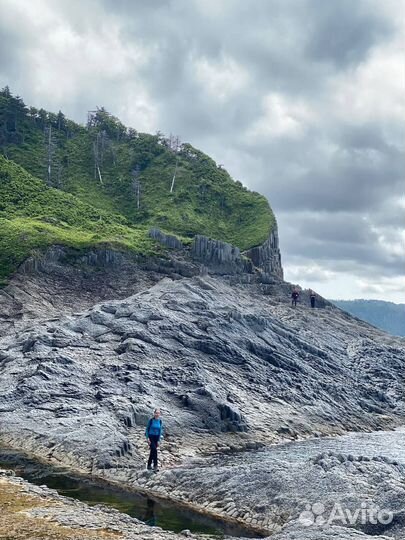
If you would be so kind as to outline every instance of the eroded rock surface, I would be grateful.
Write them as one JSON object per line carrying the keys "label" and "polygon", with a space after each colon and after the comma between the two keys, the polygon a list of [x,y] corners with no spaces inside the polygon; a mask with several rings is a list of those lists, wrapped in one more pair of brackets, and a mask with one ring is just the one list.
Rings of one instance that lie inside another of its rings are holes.
{"label": "eroded rock surface", "polygon": [[162,406],[169,433],[179,445],[193,445],[193,435],[245,434],[250,440],[270,442],[277,434],[282,437],[381,428],[400,424],[402,417],[403,348],[401,342],[365,325],[363,330],[348,317],[341,317],[338,310],[307,310],[298,317],[296,311],[281,303],[273,303],[254,287],[230,286],[218,279],[196,277],[174,281],[166,278],[154,286],[124,300],[101,303],[82,315],[71,316],[59,321],[48,321],[12,336],[6,336],[0,341],[1,367],[0,407],[4,434],[24,434],[25,444],[36,437],[56,454],[76,454],[80,461],[95,461],[97,467],[109,466],[112,459],[139,460],[131,441],[138,425],[142,427],[155,404]]}
{"label": "eroded rock surface", "polygon": [[197,506],[201,506],[220,516],[229,517],[247,524],[259,530],[280,534],[274,537],[283,539],[304,538],[329,538],[333,530],[338,538],[358,538],[358,532],[375,536],[385,535],[402,540],[405,527],[405,431],[371,433],[369,445],[366,433],[328,439],[316,439],[267,448],[254,452],[220,455],[194,461],[187,466],[161,472],[158,479],[141,476],[137,479],[144,489],[154,490],[162,495],[166,493]]}
{"label": "eroded rock surface", "polygon": [[[16,328],[0,340],[0,414],[2,442],[42,457],[126,485],[188,502],[209,512],[240,520],[254,528],[290,535],[278,538],[293,539],[300,525],[291,509],[291,500],[297,503],[310,496],[324,492],[335,484],[340,497],[350,493],[356,502],[366,491],[371,498],[379,485],[384,492],[398,495],[403,469],[391,463],[373,461],[365,465],[344,457],[326,456],[324,470],[321,459],[293,465],[287,460],[273,465],[271,460],[259,464],[249,457],[235,465],[209,461],[208,454],[258,448],[287,439],[354,431],[392,429],[403,422],[404,341],[386,334],[325,303],[315,311],[303,305],[294,310],[289,306],[288,285],[274,279],[243,279],[234,276],[186,278],[179,273],[150,285],[146,280],[133,295],[117,300],[104,300],[78,314],[59,315],[58,320],[33,320],[31,327]],[[165,471],[150,479],[143,471],[147,449],[142,432],[154,406],[161,406],[168,434],[160,455]],[[228,493],[235,506],[216,506],[219,500],[225,502]],[[346,532],[342,538],[358,538],[358,531]],[[306,528],[302,538],[312,538]],[[232,495],[238,491],[245,502]]]}
{"label": "eroded rock surface", "polygon": [[105,300],[125,298],[139,291],[147,289],[165,276],[176,278],[182,276],[191,276],[199,273],[199,265],[172,254],[170,258],[140,258],[106,248],[93,249],[84,253],[61,246],[53,246],[43,254],[34,255],[24,262],[5,288],[0,289],[0,336],[17,332],[35,322],[81,312],[92,307],[95,303]]}

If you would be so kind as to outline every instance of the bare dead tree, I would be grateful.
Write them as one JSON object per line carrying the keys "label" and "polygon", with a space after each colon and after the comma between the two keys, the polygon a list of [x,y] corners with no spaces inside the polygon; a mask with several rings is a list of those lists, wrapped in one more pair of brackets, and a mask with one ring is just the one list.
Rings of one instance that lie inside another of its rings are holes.
{"label": "bare dead tree", "polygon": [[97,133],[94,141],[93,142],[93,148],[94,170],[94,176],[95,180],[99,180],[100,184],[103,185],[103,181],[101,173],[101,169],[103,164],[105,152],[107,147],[109,146],[109,141],[107,133],[103,129],[103,131]]}
{"label": "bare dead tree", "polygon": [[167,139],[168,147],[172,152],[176,154],[176,158],[174,174],[172,180],[170,190],[171,194],[174,190],[175,183],[178,166],[179,157],[178,154],[181,147],[180,137],[170,134],[168,141]]}
{"label": "bare dead tree", "polygon": [[139,177],[140,173],[140,169],[139,165],[136,165],[132,171],[132,189],[136,199],[136,208],[139,209],[140,207],[141,182]]}
{"label": "bare dead tree", "polygon": [[176,158],[176,161],[174,173],[172,180],[170,191],[170,193],[172,193],[174,189],[175,182],[176,176],[178,165],[178,155]]}
{"label": "bare dead tree", "polygon": [[98,141],[100,152],[100,162],[101,166],[103,165],[104,161],[104,157],[107,149],[111,146],[107,132],[104,130],[98,134]]}
{"label": "bare dead tree", "polygon": [[53,146],[52,143],[52,127],[50,124],[48,127],[48,134],[47,155],[47,181],[49,185],[51,185],[52,165]]}
{"label": "bare dead tree", "polygon": [[89,110],[87,116],[87,127],[90,128],[95,126],[96,122],[96,116],[98,111],[96,110]]}
{"label": "bare dead tree", "polygon": [[[94,171],[94,178],[96,181],[99,173],[100,174],[99,160],[98,147],[97,140],[96,138],[93,142],[93,151]],[[102,179],[101,178],[100,183],[102,183]]]}
{"label": "bare dead tree", "polygon": [[62,173],[64,168],[62,164],[58,163],[57,172],[57,186],[59,189],[62,185]]}
{"label": "bare dead tree", "polygon": [[53,169],[61,165],[56,158],[56,148],[57,146],[51,124],[50,124],[44,128],[46,163],[46,172],[45,179],[46,177],[46,182],[50,187],[53,183]]}
{"label": "bare dead tree", "polygon": [[179,136],[175,136],[172,134],[170,134],[169,138],[166,139],[167,147],[174,153],[178,153],[179,150],[181,146],[181,144]]}

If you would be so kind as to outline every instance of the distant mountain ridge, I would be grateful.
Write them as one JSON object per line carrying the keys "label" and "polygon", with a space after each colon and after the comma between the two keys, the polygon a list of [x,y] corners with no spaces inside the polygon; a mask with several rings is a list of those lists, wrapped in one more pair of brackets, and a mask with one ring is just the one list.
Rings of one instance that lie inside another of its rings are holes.
{"label": "distant mountain ridge", "polygon": [[368,322],[373,325],[394,335],[405,337],[405,304],[400,304],[379,300],[372,300],[357,299],[353,300],[330,300],[335,305],[353,315]]}

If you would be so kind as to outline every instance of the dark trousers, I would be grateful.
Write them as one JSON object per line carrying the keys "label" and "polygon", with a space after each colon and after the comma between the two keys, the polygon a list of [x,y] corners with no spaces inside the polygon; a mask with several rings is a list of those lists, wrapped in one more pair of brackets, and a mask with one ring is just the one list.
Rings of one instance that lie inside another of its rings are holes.
{"label": "dark trousers", "polygon": [[158,465],[158,455],[157,451],[159,438],[160,437],[151,435],[150,437],[149,435],[150,445],[150,452],[147,467],[151,467],[153,461],[153,466],[156,468]]}

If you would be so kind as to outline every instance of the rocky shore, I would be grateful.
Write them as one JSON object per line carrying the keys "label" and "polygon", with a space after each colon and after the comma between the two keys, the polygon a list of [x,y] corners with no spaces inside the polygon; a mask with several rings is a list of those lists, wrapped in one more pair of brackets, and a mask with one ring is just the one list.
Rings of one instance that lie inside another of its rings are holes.
{"label": "rocky shore", "polygon": [[[311,533],[328,535],[330,530],[338,527],[351,529],[347,535],[356,530],[378,537],[386,533],[393,538],[403,538],[405,519],[404,481],[405,477],[405,432],[376,432],[385,447],[370,453],[365,451],[363,444],[365,437],[352,435],[352,448],[358,451],[356,455],[347,453],[344,437],[331,440],[339,451],[321,451],[327,444],[326,440],[305,441],[301,446],[299,455],[294,455],[294,443],[286,444],[283,453],[278,453],[276,447],[243,453],[237,456],[219,454],[211,458],[196,460],[187,467],[182,467],[162,472],[159,476],[151,478],[144,474],[139,475],[136,480],[145,490],[189,502],[196,506],[225,519],[229,518],[248,525],[262,534],[280,533],[280,538],[294,538],[295,531],[301,531],[303,537],[311,538]],[[397,448],[394,454],[403,461],[386,457],[390,446],[395,444]],[[372,518],[371,511],[382,514],[382,522]],[[358,514],[351,525],[347,516],[356,516],[356,510]],[[313,514],[312,509],[322,508],[322,512]]]}
{"label": "rocky shore", "polygon": [[[183,260],[130,262],[105,255],[110,266],[101,270],[106,290],[97,289],[94,268],[82,279],[83,288],[77,296],[80,312],[73,309],[76,281],[66,282],[59,256],[27,271],[23,293],[29,297],[31,313],[22,306],[20,322],[9,312],[7,321],[18,321],[10,327],[3,324],[3,336],[0,340],[0,443],[48,461],[110,482],[170,499],[211,515],[238,522],[261,534],[272,534],[277,540],[340,538],[344,539],[402,537],[404,464],[381,453],[371,456],[341,451],[311,453],[307,458],[293,463],[288,455],[275,460],[270,446],[287,441],[298,444],[304,439],[355,432],[391,430],[403,424],[404,340],[386,334],[319,299],[317,310],[309,308],[305,291],[302,304],[293,310],[289,303],[290,286],[275,275],[257,272],[199,274],[199,264]],[[336,502],[353,512],[363,502],[390,509],[396,516],[388,526],[370,528],[361,524],[344,526],[334,523],[313,527],[303,524],[300,517],[307,505],[321,502],[328,513]],[[152,477],[144,471],[147,448],[143,435],[145,424],[155,406],[161,407],[168,434],[161,450],[162,471]],[[221,261],[221,246],[199,241],[199,258],[203,249],[209,250],[217,266]],[[115,282],[115,300],[108,299],[113,268],[127,269]],[[239,253],[224,248],[228,264],[245,264]],[[45,296],[38,292],[56,284]],[[63,280],[57,278],[55,269],[62,269]],[[258,261],[271,253],[256,253]],[[3,295],[3,306],[13,306]],[[73,265],[67,272],[77,278]],[[92,295],[91,283],[98,292]]]}

